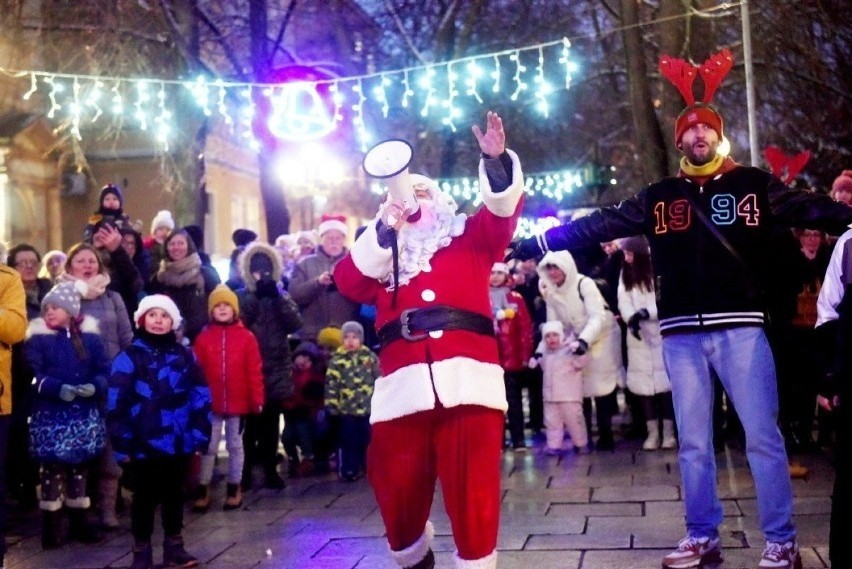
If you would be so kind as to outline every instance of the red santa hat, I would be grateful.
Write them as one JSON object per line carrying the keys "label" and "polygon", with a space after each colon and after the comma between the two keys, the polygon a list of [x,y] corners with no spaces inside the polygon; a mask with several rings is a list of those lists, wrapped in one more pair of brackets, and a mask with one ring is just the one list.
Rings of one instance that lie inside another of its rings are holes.
{"label": "red santa hat", "polygon": [[326,214],[321,216],[321,221],[318,227],[317,232],[320,237],[326,232],[330,230],[339,230],[345,237],[348,233],[348,226],[346,222],[346,216],[338,214],[332,215]]}

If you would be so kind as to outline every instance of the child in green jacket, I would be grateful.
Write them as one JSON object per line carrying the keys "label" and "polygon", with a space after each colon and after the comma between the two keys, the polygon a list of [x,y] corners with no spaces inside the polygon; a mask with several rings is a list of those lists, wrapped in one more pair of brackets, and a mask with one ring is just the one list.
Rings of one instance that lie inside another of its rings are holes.
{"label": "child in green jacket", "polygon": [[351,483],[366,472],[366,452],[370,437],[370,402],[373,392],[374,381],[380,376],[378,357],[373,351],[363,345],[364,331],[362,325],[354,321],[347,321],[341,328],[343,336],[343,345],[332,354],[326,374],[325,404],[329,413],[340,417],[340,436],[338,446],[338,462],[341,479]]}

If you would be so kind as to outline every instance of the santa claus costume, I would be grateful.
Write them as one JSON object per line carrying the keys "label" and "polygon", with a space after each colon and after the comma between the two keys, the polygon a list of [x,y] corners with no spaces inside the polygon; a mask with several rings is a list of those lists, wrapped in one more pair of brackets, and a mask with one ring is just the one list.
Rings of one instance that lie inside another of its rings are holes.
{"label": "santa claus costume", "polygon": [[483,157],[478,170],[484,205],[471,217],[455,213],[456,204],[430,179],[413,174],[410,179],[415,190],[427,188],[432,200],[421,200],[420,219],[399,229],[399,269],[395,279],[391,251],[383,237],[382,211],[366,228],[349,253],[335,268],[334,277],[342,294],[358,302],[377,305],[376,324],[382,344],[380,359],[382,377],[376,381],[371,414],[372,431],[367,468],[387,531],[391,554],[401,567],[432,568],[435,562],[430,545],[435,531],[428,520],[436,483],[439,479],[456,544],[456,567],[495,568],[500,501],[500,460],[506,404],[505,387],[494,334],[489,293],[489,275],[494,262],[501,260],[514,231],[522,207],[523,179],[518,157],[507,149],[495,158]]}

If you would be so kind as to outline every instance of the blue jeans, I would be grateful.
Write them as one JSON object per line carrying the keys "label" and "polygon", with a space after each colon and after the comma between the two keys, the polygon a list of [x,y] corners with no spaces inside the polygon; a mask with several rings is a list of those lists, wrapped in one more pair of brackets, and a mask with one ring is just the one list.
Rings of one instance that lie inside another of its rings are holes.
{"label": "blue jeans", "polygon": [[687,532],[694,537],[716,537],[724,513],[717,493],[712,414],[714,393],[711,368],[716,371],[738,414],[746,434],[746,454],[755,484],[760,526],[767,541],[787,542],[797,535],[792,520],[792,489],[783,437],[778,427],[778,394],[773,357],[763,329],[758,327],[738,327],[721,330],[670,334],[663,339],[663,351],[666,369],[671,381],[674,406],[679,432],[679,463],[685,500]]}

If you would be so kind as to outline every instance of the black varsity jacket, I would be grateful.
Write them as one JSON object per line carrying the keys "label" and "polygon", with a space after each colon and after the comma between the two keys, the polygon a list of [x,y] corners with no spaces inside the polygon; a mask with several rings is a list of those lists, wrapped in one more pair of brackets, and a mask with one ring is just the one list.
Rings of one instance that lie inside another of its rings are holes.
{"label": "black varsity jacket", "polygon": [[[832,234],[841,234],[852,219],[852,208],[834,201],[826,195],[790,188],[769,173],[754,167],[738,166],[714,177],[701,186],[685,177],[666,178],[641,190],[634,196],[617,205],[600,209],[590,215],[551,229],[544,234],[548,250],[574,249],[642,233],[649,238],[658,296],[658,310],[662,333],[764,324],[764,308],[760,293],[766,285],[764,275],[770,255],[769,236],[773,224],[822,230]],[[687,193],[738,253],[740,261],[733,255],[694,213],[686,197]]]}

